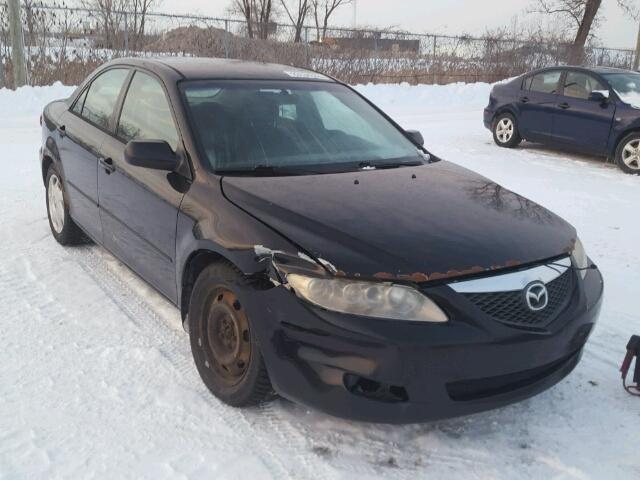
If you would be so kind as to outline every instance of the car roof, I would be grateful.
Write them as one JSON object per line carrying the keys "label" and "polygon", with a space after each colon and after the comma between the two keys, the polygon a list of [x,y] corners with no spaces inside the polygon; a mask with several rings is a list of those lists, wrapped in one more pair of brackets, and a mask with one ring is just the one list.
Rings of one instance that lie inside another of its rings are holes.
{"label": "car roof", "polygon": [[565,69],[570,70],[574,70],[594,73],[597,74],[624,73],[637,73],[632,70],[610,67],[599,66],[595,67],[590,67],[567,65],[557,65],[555,66],[547,67],[532,71],[525,74],[528,75],[551,70]]}
{"label": "car roof", "polygon": [[107,65],[116,65],[123,64],[142,67],[161,75],[166,74],[168,68],[187,80],[219,79],[250,80],[274,80],[315,81],[336,82],[332,78],[308,69],[277,64],[230,59],[168,56],[162,57],[125,58],[111,61]]}

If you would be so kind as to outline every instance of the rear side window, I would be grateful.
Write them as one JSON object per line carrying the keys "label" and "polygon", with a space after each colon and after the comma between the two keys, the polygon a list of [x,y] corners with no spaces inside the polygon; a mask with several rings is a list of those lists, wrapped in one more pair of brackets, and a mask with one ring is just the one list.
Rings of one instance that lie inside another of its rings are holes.
{"label": "rear side window", "polygon": [[110,119],[112,115],[116,105],[118,97],[129,72],[125,69],[113,69],[102,74],[93,81],[86,95],[81,115],[91,122],[103,128],[108,128]]}
{"label": "rear side window", "polygon": [[571,71],[567,73],[564,84],[564,96],[581,99],[588,99],[591,93],[598,90],[602,91],[607,89],[598,81],[593,77],[585,73]]}
{"label": "rear side window", "polygon": [[178,135],[164,91],[160,83],[154,78],[142,72],[136,72],[127,93],[121,112],[117,133],[119,137],[126,141],[143,139],[150,140],[165,140],[175,152],[178,145]]}
{"label": "rear side window", "polygon": [[557,93],[558,84],[561,76],[561,71],[549,71],[545,72],[539,73],[528,78],[525,82],[525,89],[536,92],[553,94]]}

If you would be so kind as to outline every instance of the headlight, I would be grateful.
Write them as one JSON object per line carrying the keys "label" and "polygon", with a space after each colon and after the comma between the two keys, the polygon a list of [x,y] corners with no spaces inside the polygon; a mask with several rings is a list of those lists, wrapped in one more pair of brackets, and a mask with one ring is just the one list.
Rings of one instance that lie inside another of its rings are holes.
{"label": "headlight", "polygon": [[587,273],[588,263],[588,258],[582,243],[579,238],[576,241],[575,247],[572,253],[572,256],[575,264],[578,269],[581,276],[584,279]]}
{"label": "headlight", "polygon": [[350,314],[380,318],[441,323],[449,321],[447,316],[432,300],[415,289],[408,286],[383,283],[309,277],[297,274],[288,274],[287,280],[298,296],[313,304],[328,310]]}

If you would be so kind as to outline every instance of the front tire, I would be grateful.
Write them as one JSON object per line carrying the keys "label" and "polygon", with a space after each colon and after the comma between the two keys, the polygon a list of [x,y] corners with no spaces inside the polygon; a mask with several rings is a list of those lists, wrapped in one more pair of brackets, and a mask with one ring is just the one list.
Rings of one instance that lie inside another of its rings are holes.
{"label": "front tire", "polygon": [[61,175],[56,167],[53,163],[47,171],[46,182],[46,202],[49,224],[54,238],[62,245],[69,245],[82,243],[85,241],[85,237],[81,230],[73,221],[69,213],[68,200]]}
{"label": "front tire", "polygon": [[266,401],[274,394],[253,326],[244,305],[240,302],[237,291],[243,280],[242,275],[237,269],[227,262],[217,262],[205,268],[199,276],[194,286],[189,307],[189,331],[192,354],[198,371],[207,388],[222,401],[234,407],[244,407],[257,405]]}
{"label": "front tire", "polygon": [[632,133],[623,138],[617,147],[615,155],[616,163],[623,172],[629,174],[640,175],[640,133],[636,133]]}
{"label": "front tire", "polygon": [[513,148],[520,144],[522,140],[519,134],[517,122],[514,116],[509,113],[504,113],[497,115],[493,122],[492,129],[494,141],[498,146],[508,148]]}

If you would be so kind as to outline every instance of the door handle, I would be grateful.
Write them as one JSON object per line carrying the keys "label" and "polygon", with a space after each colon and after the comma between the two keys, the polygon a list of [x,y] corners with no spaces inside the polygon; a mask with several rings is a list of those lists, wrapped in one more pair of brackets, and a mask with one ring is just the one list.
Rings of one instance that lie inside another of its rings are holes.
{"label": "door handle", "polygon": [[99,158],[99,163],[101,167],[105,170],[105,173],[109,174],[114,173],[116,169],[112,159],[110,158]]}
{"label": "door handle", "polygon": [[529,98],[525,96],[523,97],[521,97],[520,100],[522,103],[526,103],[529,102]]}
{"label": "door handle", "polygon": [[65,125],[59,125],[58,127],[57,125],[57,130],[60,136],[63,137],[66,135],[66,129]]}
{"label": "door handle", "polygon": [[559,103],[558,107],[565,110],[570,108],[570,105],[568,103],[564,102],[560,104]]}

